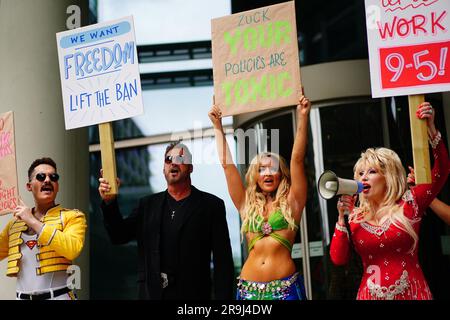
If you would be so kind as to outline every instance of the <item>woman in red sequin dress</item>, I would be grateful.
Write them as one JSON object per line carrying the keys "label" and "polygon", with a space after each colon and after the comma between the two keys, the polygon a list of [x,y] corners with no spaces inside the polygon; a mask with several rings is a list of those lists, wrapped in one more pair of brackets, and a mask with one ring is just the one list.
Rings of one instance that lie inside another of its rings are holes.
{"label": "woman in red sequin dress", "polygon": [[[434,111],[430,103],[426,102],[419,106],[416,116],[427,121],[428,132],[435,162],[432,172],[432,184],[419,184],[408,191],[405,171],[397,154],[391,150],[386,148],[368,149],[363,153],[353,169],[355,178],[363,183],[364,189],[359,198],[359,205],[355,206],[354,197],[346,195],[341,197],[338,202],[339,216],[331,244],[330,253],[332,262],[337,265],[345,265],[349,259],[350,247],[349,239],[351,239],[356,252],[362,257],[364,271],[357,296],[358,300],[378,299],[389,300],[427,300],[433,298],[418,261],[418,236],[422,217],[426,209],[446,182],[449,170],[449,158],[440,134],[434,126]],[[350,213],[349,222],[351,238],[345,225],[344,216],[346,211]]]}

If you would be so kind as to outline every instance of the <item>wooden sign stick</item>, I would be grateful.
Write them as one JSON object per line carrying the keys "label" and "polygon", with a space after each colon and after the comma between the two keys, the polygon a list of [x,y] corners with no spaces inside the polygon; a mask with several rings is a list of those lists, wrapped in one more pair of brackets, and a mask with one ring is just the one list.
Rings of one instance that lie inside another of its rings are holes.
{"label": "wooden sign stick", "polygon": [[426,122],[416,117],[417,106],[425,101],[424,95],[408,95],[410,120],[411,128],[411,132],[415,178],[415,184],[427,184],[431,182],[430,159],[428,141],[428,136]]}
{"label": "wooden sign stick", "polygon": [[110,191],[107,195],[118,195],[117,179],[116,168],[115,153],[113,132],[112,123],[108,122],[109,123],[103,123],[98,125],[99,131],[101,154],[102,166],[103,172],[103,176],[109,183],[111,187]]}

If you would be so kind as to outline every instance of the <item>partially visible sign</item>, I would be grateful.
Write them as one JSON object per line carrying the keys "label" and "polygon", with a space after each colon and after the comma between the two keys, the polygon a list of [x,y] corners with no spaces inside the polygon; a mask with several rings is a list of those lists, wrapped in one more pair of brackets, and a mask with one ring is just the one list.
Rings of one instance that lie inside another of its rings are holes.
{"label": "partially visible sign", "polygon": [[212,49],[215,103],[220,107],[223,115],[231,115],[279,107],[291,106],[298,103],[298,94],[301,90],[300,70],[294,1],[284,3],[243,12],[212,20]]}
{"label": "partially visible sign", "polygon": [[66,130],[137,116],[143,113],[142,94],[137,54],[137,48],[135,39],[133,18],[130,17],[63,32],[57,34],[58,51],[64,110]]}
{"label": "partially visible sign", "polygon": [[[312,257],[324,256],[323,242],[321,241],[312,241],[310,242],[309,243],[309,256]],[[292,248],[291,257],[294,259],[298,259],[303,257],[303,255],[302,248],[300,243],[294,243]]]}
{"label": "partially visible sign", "polygon": [[19,204],[18,197],[19,197],[18,190],[18,182],[16,165],[15,142],[14,127],[13,112],[9,112],[0,114],[0,215],[4,215],[12,212]]}
{"label": "partially visible sign", "polygon": [[372,97],[378,97],[421,94],[435,92],[450,91],[450,0],[365,0],[366,8],[367,28],[369,51]]}

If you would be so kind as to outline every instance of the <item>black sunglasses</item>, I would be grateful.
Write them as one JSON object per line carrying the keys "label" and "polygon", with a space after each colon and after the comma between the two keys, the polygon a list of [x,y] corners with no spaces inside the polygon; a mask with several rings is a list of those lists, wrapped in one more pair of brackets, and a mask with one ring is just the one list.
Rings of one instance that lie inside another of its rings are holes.
{"label": "black sunglasses", "polygon": [[186,157],[183,155],[178,155],[174,156],[166,156],[165,159],[165,163],[168,164],[173,164],[171,163],[180,164],[185,164],[186,160]]}
{"label": "black sunglasses", "polygon": [[[37,181],[44,182],[47,176],[47,174],[43,173],[37,173],[35,177]],[[52,182],[58,182],[59,178],[59,175],[56,173],[55,173],[48,174],[49,177]]]}

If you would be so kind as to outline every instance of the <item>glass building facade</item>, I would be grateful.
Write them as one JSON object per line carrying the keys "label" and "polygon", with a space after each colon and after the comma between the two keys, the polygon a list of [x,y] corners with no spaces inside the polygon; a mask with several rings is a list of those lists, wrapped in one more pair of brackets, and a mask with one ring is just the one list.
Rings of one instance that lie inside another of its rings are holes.
{"label": "glass building facade", "polygon": [[[264,0],[228,1],[136,1],[100,0],[90,2],[94,21],[104,21],[132,14],[135,20],[145,111],[144,115],[114,123],[114,137],[117,142],[116,153],[118,175],[121,179],[120,202],[122,213],[130,213],[139,198],[147,194],[165,190],[166,186],[162,171],[165,146],[182,135],[194,154],[193,184],[224,199],[226,206],[236,272],[237,276],[247,255],[245,243],[241,242],[239,216],[229,197],[222,169],[218,162],[210,123],[207,114],[213,97],[210,28],[209,19],[281,2]],[[355,94],[341,93],[337,87],[360,85],[347,79],[361,70],[349,67],[337,75],[332,72],[339,61],[364,68],[368,60],[364,2],[360,0],[327,1],[323,0],[296,0],[296,11],[300,61],[306,94],[310,96],[307,79],[320,79],[310,90],[314,102],[310,120],[309,141],[306,162],[308,182],[308,199],[293,253],[298,269],[305,277],[310,299],[355,299],[362,271],[361,263],[355,254],[347,267],[334,267],[329,258],[330,240],[337,220],[336,199],[326,201],[318,197],[316,182],[322,171],[329,168],[342,177],[352,178],[353,166],[362,151],[369,147],[380,146],[391,148],[398,153],[405,167],[413,164],[407,97],[372,99],[369,90]],[[97,129],[90,127],[90,251],[91,299],[133,299],[137,297],[136,279],[137,257],[136,243],[120,246],[112,246],[105,232],[99,207],[98,178],[101,164]],[[235,157],[250,159],[255,152],[271,150],[270,139],[279,139],[278,152],[289,161],[295,130],[295,107],[223,119],[228,129],[253,129],[256,139],[244,144],[230,133],[227,137]],[[450,284],[450,228],[430,211],[424,218],[421,231],[420,249],[421,263],[435,299],[450,299],[448,288]],[[436,109],[438,115],[445,115],[444,104],[450,102],[442,93],[425,96]],[[447,142],[450,123],[448,115],[436,118],[436,123]],[[450,200],[450,188],[448,182],[439,198]],[[335,85],[325,83],[327,78],[338,79]],[[243,174],[247,168],[244,164],[239,168]],[[363,70],[366,76],[364,81],[369,82],[367,70]]]}

